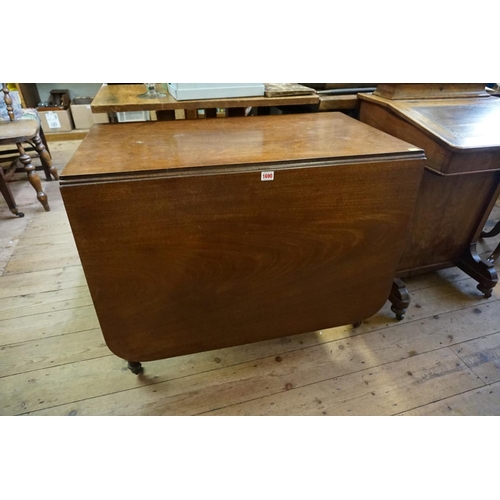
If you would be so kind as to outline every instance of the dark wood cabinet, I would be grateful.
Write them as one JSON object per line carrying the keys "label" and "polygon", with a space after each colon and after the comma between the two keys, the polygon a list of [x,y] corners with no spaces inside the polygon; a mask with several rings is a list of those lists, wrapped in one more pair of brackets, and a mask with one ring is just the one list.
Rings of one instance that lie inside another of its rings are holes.
{"label": "dark wood cabinet", "polygon": [[453,266],[457,266],[478,281],[478,289],[488,297],[499,279],[491,261],[479,259],[476,249],[477,240],[500,192],[500,101],[484,92],[484,85],[473,84],[457,85],[438,84],[428,85],[387,85],[371,95],[361,95],[360,120],[383,131],[423,148],[428,159],[419,193],[411,235],[398,267],[397,278],[391,297],[394,312],[401,318],[409,304],[409,297],[401,279],[411,275]]}
{"label": "dark wood cabinet", "polygon": [[94,125],[61,175],[61,191],[105,340],[114,353],[130,362],[129,368],[138,372],[141,362],[286,336],[360,321],[376,313],[386,302],[408,232],[425,161],[422,150],[340,113],[312,114],[193,121]]}

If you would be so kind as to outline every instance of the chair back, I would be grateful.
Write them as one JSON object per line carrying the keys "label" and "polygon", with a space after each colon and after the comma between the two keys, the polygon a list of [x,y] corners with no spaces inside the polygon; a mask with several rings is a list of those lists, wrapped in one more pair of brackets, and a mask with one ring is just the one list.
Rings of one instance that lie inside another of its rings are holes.
{"label": "chair back", "polygon": [[15,117],[14,114],[14,110],[12,104],[12,99],[10,95],[10,92],[6,83],[2,83],[2,90],[4,97],[4,101],[6,110],[10,121],[14,121]]}

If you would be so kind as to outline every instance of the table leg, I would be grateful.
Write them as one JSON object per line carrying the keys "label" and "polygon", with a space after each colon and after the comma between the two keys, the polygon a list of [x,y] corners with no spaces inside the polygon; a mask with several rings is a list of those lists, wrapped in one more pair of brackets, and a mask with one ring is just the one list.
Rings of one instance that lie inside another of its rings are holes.
{"label": "table leg", "polygon": [[409,306],[411,299],[405,284],[401,279],[395,278],[393,282],[389,300],[392,304],[390,309],[395,313],[397,320],[402,320]]}
{"label": "table leg", "polygon": [[186,119],[196,119],[198,118],[197,109],[186,109],[185,111],[185,115]]}
{"label": "table leg", "polygon": [[127,366],[132,372],[133,373],[137,375],[141,373],[142,371],[142,366],[140,362],[130,361],[128,361],[128,365]]}

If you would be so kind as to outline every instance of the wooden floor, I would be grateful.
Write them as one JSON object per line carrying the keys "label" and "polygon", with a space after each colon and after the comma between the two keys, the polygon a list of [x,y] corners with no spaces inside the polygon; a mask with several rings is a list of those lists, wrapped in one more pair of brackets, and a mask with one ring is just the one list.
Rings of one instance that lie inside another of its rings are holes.
{"label": "wooden floor", "polygon": [[[486,299],[476,290],[474,281],[455,268],[407,280],[413,303],[405,319],[397,323],[388,305],[357,329],[347,326],[275,340],[144,364],[144,373],[138,377],[126,370],[125,362],[109,352],[103,340],[56,182],[43,182],[52,210],[46,214],[36,200],[34,191],[22,174],[16,174],[12,187],[19,206],[26,215],[23,219],[14,218],[0,199],[0,414],[5,415],[500,415],[500,291],[495,290],[492,298]],[[50,143],[56,167],[61,170],[81,141]],[[482,245],[485,252],[499,241],[498,237]],[[490,221],[500,219],[500,209],[497,205]]]}

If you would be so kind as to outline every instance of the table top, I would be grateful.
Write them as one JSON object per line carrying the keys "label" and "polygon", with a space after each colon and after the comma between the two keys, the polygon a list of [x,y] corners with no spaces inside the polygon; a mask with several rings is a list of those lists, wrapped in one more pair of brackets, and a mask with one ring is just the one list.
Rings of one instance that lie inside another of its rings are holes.
{"label": "table top", "polygon": [[392,100],[370,94],[361,94],[360,99],[378,104],[389,109],[449,148],[456,150],[468,150],[472,149],[491,150],[500,150],[500,99],[490,96],[482,97],[435,99],[401,100]]}
{"label": "table top", "polygon": [[334,160],[385,157],[397,155],[408,157],[423,156],[422,150],[376,129],[338,112],[326,113],[313,113],[279,116],[278,115],[206,120],[191,120],[94,125],[62,173],[61,180],[106,175],[156,171],[160,172],[207,167],[234,167],[246,165],[280,164],[301,161],[329,161]]}
{"label": "table top", "polygon": [[93,100],[91,107],[93,113],[103,113],[133,111],[164,110],[187,109],[187,110],[211,108],[233,108],[260,107],[319,104],[318,94],[280,97],[247,97],[189,100],[178,101],[165,89],[166,97],[159,99],[149,99],[139,98],[138,95],[145,93],[145,86],[141,84],[135,85],[122,84],[124,85],[106,85],[101,87]]}

